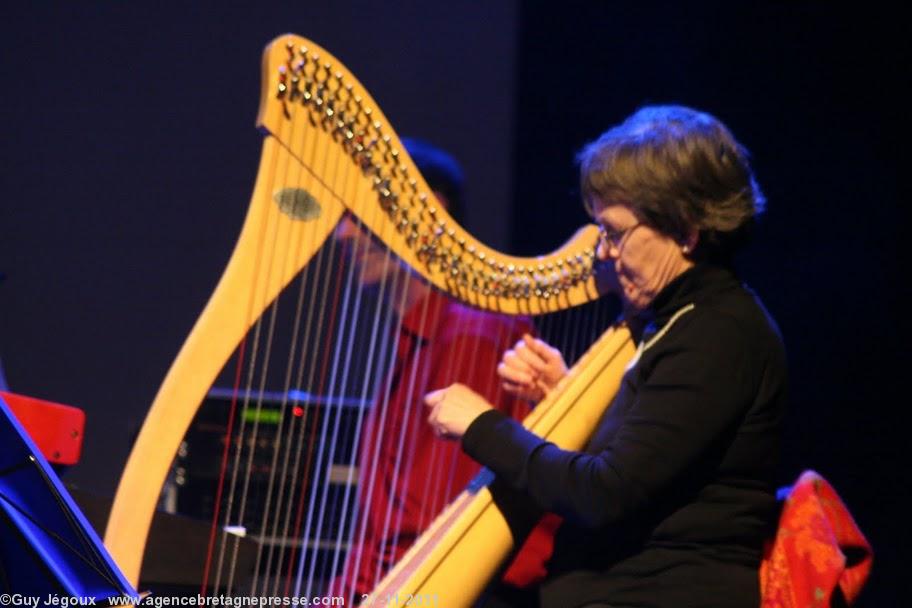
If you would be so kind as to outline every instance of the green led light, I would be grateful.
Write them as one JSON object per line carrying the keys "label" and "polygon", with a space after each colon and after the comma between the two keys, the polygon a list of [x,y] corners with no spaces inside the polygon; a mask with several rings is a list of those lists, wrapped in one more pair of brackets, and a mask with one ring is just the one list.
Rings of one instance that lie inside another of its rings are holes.
{"label": "green led light", "polygon": [[262,424],[278,424],[282,418],[281,410],[277,409],[262,409],[258,410],[254,408],[250,408],[243,411],[243,419],[247,422],[258,422]]}

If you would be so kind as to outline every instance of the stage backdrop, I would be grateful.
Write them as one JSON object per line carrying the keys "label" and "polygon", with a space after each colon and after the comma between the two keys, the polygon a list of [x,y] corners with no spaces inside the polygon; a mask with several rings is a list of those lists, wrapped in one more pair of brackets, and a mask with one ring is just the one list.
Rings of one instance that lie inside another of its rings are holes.
{"label": "stage backdrop", "polygon": [[265,44],[281,33],[292,32],[311,38],[342,60],[373,95],[399,134],[416,135],[451,151],[463,164],[467,178],[468,226],[486,242],[506,245],[509,215],[517,15],[514,3],[430,3],[414,0],[394,3],[350,2],[275,2],[236,8],[219,3],[19,3],[6,9],[3,21],[3,195],[0,270],[7,278],[0,286],[0,353],[11,390],[76,405],[86,411],[88,422],[83,462],[67,477],[102,493],[113,493],[134,435],[166,371],[216,283],[238,235],[258,166],[261,138],[254,125],[259,100],[261,53]]}

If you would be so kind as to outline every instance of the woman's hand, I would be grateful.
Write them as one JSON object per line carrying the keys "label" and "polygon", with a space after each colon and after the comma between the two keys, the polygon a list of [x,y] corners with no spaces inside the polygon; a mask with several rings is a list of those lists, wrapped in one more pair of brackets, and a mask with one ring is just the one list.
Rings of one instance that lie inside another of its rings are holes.
{"label": "woman's hand", "polygon": [[426,395],[424,401],[431,410],[428,421],[438,437],[457,439],[461,438],[471,423],[482,413],[493,408],[485,399],[464,385],[456,383],[446,388],[434,391]]}
{"label": "woman's hand", "polygon": [[543,341],[527,334],[510,350],[506,351],[497,369],[498,374],[503,380],[502,385],[506,391],[536,402],[540,401],[567,373],[567,367],[560,352]]}

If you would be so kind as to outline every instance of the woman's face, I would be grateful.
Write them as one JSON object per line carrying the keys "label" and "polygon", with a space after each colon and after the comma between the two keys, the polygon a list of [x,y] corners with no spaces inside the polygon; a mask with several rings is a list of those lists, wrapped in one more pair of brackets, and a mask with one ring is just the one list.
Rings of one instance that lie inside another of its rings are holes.
{"label": "woman's face", "polygon": [[695,246],[696,233],[689,243],[682,244],[642,223],[627,204],[599,205],[596,219],[600,225],[602,234],[597,251],[599,259],[613,262],[624,299],[637,310],[645,308],[665,286],[694,264],[685,254]]}
{"label": "woman's face", "polygon": [[359,226],[350,216],[345,215],[335,229],[335,239],[343,245],[343,250],[357,269],[357,280],[366,285],[376,285],[391,279],[399,268],[398,258],[372,238],[366,227]]}

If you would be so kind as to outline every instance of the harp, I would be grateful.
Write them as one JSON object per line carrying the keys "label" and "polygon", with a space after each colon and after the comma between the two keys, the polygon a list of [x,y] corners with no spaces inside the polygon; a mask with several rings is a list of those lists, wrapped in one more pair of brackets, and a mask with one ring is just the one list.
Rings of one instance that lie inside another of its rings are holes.
{"label": "harp", "polygon": [[[598,298],[593,269],[597,228],[587,225],[554,253],[532,258],[509,256],[478,242],[436,204],[429,188],[375,102],[350,72],[331,54],[306,39],[285,34],[268,45],[263,54],[261,99],[257,123],[265,137],[252,200],[236,246],[220,282],[176,358],[153,403],[123,472],[105,535],[105,543],[130,581],[138,581],[150,522],[174,456],[201,402],[233,353],[244,353],[245,336],[271,333],[271,319],[264,314],[287,285],[316,262],[343,216],[351,217],[429,284],[470,306],[509,315],[540,315],[580,305]],[[378,588],[378,593],[438,593],[447,606],[468,604],[510,549],[509,531],[484,489],[461,495]],[[627,329],[621,328],[607,332],[526,422],[533,430],[569,448],[581,447],[604,409],[606,396],[615,391],[633,350]],[[263,386],[248,380],[246,391],[238,392],[246,408],[263,395]],[[227,519],[213,526],[213,542],[223,547],[231,544]],[[485,574],[460,564],[461,577],[446,573],[447,563],[459,563],[468,554]],[[323,317],[308,309],[296,317],[296,323],[324,324]],[[266,353],[247,352],[250,368],[265,366]],[[478,548],[496,546],[479,559]],[[448,590],[439,586],[449,577]],[[237,500],[245,501],[241,487]]]}

